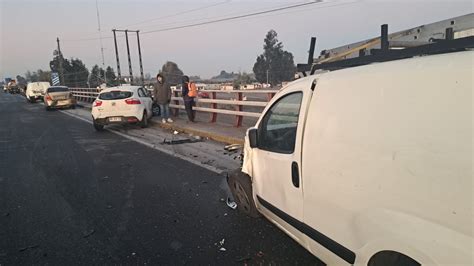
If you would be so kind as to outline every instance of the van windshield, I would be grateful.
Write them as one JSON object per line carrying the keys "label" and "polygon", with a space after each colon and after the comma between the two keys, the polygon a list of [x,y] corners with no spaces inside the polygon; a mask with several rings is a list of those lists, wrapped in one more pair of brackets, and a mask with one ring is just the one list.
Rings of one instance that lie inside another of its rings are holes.
{"label": "van windshield", "polygon": [[109,91],[111,92],[106,92],[102,93],[99,95],[99,99],[104,100],[112,100],[125,99],[130,97],[134,94],[132,92],[128,91]]}
{"label": "van windshield", "polygon": [[48,93],[57,92],[67,92],[70,90],[66,87],[51,87],[47,89]]}

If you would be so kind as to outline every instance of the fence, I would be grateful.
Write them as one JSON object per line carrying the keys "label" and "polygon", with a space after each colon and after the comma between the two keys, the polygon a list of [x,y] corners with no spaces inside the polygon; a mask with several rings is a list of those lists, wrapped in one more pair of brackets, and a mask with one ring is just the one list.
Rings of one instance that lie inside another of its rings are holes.
{"label": "fence", "polygon": [[[218,90],[201,90],[197,99],[200,106],[193,107],[193,110],[200,112],[205,112],[210,114],[210,122],[213,123],[217,122],[218,114],[229,115],[235,116],[234,126],[238,127],[242,126],[243,117],[252,117],[256,118],[260,117],[261,111],[244,111],[243,107],[255,107],[263,109],[278,91],[276,90],[232,90],[228,91]],[[94,88],[93,88],[70,88],[75,98],[79,101],[92,103],[94,101],[100,91]],[[184,103],[179,90],[174,90],[172,100],[170,107],[172,109],[175,116],[179,116],[179,110],[185,110]],[[218,107],[220,106],[233,106],[233,110]],[[249,97],[253,98],[252,100],[248,100]],[[207,107],[201,105],[203,104],[208,105]]]}

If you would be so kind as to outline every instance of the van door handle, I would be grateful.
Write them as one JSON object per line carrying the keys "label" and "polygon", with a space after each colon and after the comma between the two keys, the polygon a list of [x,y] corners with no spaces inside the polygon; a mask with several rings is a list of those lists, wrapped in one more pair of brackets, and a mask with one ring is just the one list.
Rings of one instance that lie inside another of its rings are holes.
{"label": "van door handle", "polygon": [[291,167],[292,177],[292,182],[295,187],[299,188],[300,181],[299,174],[299,169],[298,164],[297,162],[293,162]]}

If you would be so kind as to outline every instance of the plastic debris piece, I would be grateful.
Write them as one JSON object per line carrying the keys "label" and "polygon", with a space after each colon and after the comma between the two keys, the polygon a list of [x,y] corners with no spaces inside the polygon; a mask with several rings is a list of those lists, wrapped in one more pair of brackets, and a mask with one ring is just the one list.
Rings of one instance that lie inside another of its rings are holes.
{"label": "plastic debris piece", "polygon": [[224,216],[227,216],[229,214],[225,213],[224,212]]}
{"label": "plastic debris piece", "polygon": [[173,133],[175,135],[179,134],[179,132],[175,130]]}
{"label": "plastic debris piece", "polygon": [[134,252],[133,251],[132,256],[135,256],[137,254]]}
{"label": "plastic debris piece", "polygon": [[257,254],[258,257],[263,257],[264,255],[265,254],[261,251],[260,250]]}
{"label": "plastic debris piece", "polygon": [[228,197],[226,201],[227,206],[230,207],[230,208],[235,210],[237,207],[237,206],[236,202],[233,201]]}
{"label": "plastic debris piece", "polygon": [[223,239],[219,242],[220,246],[224,245],[225,241],[225,239]]}
{"label": "plastic debris piece", "polygon": [[223,247],[222,246],[219,250],[223,252],[225,252],[227,250]]}

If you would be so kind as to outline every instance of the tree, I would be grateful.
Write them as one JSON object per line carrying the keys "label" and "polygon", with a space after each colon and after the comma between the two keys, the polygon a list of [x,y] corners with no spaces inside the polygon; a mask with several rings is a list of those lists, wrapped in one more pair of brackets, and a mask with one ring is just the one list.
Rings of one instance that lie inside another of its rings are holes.
{"label": "tree", "polygon": [[21,87],[25,87],[27,83],[27,80],[23,77],[21,75],[17,75],[16,78],[17,84]]}
{"label": "tree", "polygon": [[164,77],[165,80],[171,85],[176,85],[181,83],[182,81],[183,71],[181,71],[176,63],[169,61],[164,64],[162,68],[161,73]]}
{"label": "tree", "polygon": [[89,76],[89,85],[94,88],[100,86],[103,82],[102,77],[104,76],[104,72],[103,69],[99,68],[98,64],[94,65]]}
{"label": "tree", "polygon": [[107,78],[107,86],[115,86],[119,85],[119,83],[117,79],[117,77],[113,69],[109,66],[108,66],[105,73]]}
{"label": "tree", "polygon": [[69,60],[65,59],[57,50],[55,50],[53,59],[50,63],[50,67],[52,72],[57,72],[61,74],[61,62],[62,64],[62,69],[63,74],[61,78],[62,83],[60,84],[65,86],[74,87],[83,87],[87,86],[89,74],[88,70],[80,59],[76,58],[72,58]]}
{"label": "tree", "polygon": [[277,34],[274,30],[270,30],[266,35],[264,42],[264,53],[258,56],[254,65],[253,69],[256,78],[259,82],[264,83],[268,82],[273,85],[276,85],[282,82],[291,80],[296,72],[293,56],[290,52],[283,50],[283,44],[277,40]]}
{"label": "tree", "polygon": [[51,71],[46,71],[39,69],[37,71],[33,72],[27,71],[25,74],[26,80],[30,82],[38,82],[42,81],[47,82],[51,82]]}

